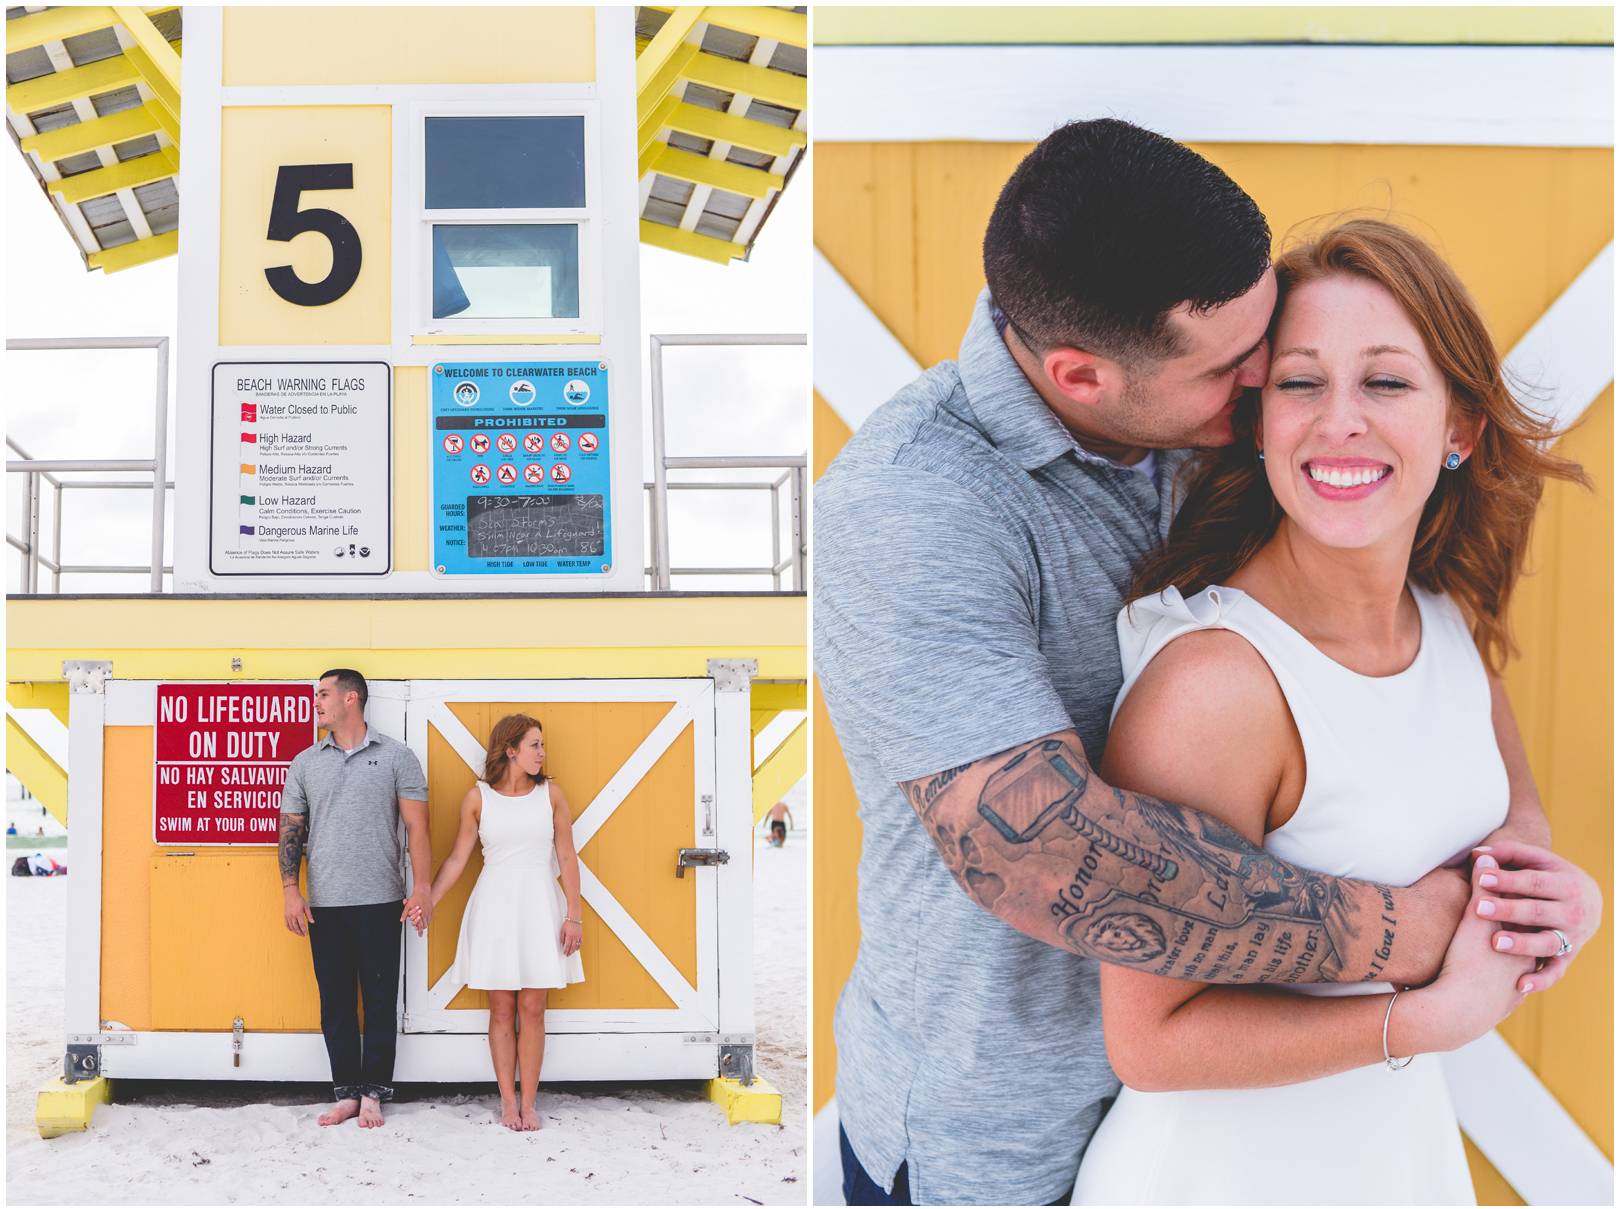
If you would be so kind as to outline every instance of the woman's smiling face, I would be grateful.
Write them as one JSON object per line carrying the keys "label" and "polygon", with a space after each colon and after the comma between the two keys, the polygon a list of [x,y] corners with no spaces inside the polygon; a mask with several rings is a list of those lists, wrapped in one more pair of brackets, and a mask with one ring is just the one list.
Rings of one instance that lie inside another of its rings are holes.
{"label": "woman's smiling face", "polygon": [[1262,395],[1261,438],[1268,481],[1288,517],[1312,538],[1329,547],[1362,548],[1394,539],[1410,545],[1447,453],[1471,454],[1471,444],[1451,422],[1448,384],[1429,356],[1421,337],[1392,294],[1365,277],[1335,276],[1298,286],[1287,295],[1277,329],[1269,376]]}

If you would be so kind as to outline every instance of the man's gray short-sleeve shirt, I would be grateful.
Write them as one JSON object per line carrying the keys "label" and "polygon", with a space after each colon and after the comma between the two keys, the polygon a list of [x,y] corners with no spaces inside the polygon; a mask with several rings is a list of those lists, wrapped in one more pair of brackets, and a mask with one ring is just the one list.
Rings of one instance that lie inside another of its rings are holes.
{"label": "man's gray short-sleeve shirt", "polygon": [[378,904],[403,899],[405,888],[398,799],[427,801],[427,785],[419,761],[407,746],[368,726],[364,742],[353,753],[346,753],[328,736],[295,757],[289,768],[281,805],[283,814],[309,814],[308,857],[308,902],[312,908]]}
{"label": "man's gray short-sleeve shirt", "polygon": [[940,363],[871,415],[816,486],[815,661],[818,678],[856,788],[864,831],[859,876],[861,948],[836,1010],[839,1118],[869,1174],[886,1185],[904,1161],[915,1203],[1044,1204],[1062,1195],[1073,1182],[1081,1152],[1117,1085],[1102,1045],[1097,964],[1026,937],[976,906],[953,881],[898,785],[1060,730],[1076,729],[1093,764],[1100,760],[1111,706],[1122,682],[1115,622],[1134,564],[1162,540],[1172,513],[1157,484],[1171,484],[1186,452],[1161,453],[1155,479],[1082,450],[1036,393],[994,329],[987,290],[980,296],[957,363]]}

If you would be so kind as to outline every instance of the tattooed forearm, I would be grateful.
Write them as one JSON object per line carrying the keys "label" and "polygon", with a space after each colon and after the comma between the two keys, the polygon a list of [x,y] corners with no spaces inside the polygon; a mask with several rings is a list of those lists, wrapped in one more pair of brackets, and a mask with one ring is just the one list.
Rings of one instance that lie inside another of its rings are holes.
{"label": "tattooed forearm", "polygon": [[297,886],[300,866],[303,855],[308,831],[308,815],[282,813],[279,818],[278,860],[283,886]]}
{"label": "tattooed forearm", "polygon": [[1077,735],[1066,732],[902,786],[957,881],[981,906],[1034,937],[1084,955],[1183,979],[1228,983],[1379,980],[1394,948],[1398,930],[1395,894],[1383,887],[1323,875],[1279,861],[1212,816],[1104,785],[1092,773]]}

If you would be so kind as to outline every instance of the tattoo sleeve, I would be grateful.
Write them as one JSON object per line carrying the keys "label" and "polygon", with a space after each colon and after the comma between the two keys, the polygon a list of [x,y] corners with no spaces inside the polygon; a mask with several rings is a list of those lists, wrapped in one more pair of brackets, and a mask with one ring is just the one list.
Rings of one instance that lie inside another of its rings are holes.
{"label": "tattoo sleeve", "polygon": [[298,881],[300,865],[304,853],[309,825],[309,816],[305,814],[295,814],[281,813],[279,819],[278,862],[283,886],[295,886]]}
{"label": "tattoo sleeve", "polygon": [[1179,979],[1216,983],[1381,981],[1395,945],[1398,928],[1395,895],[1387,887],[1324,875],[1279,861],[1210,815],[1104,785],[1093,773],[1076,733],[1064,732],[901,786],[955,879],[980,906],[1039,940],[1097,959]]}

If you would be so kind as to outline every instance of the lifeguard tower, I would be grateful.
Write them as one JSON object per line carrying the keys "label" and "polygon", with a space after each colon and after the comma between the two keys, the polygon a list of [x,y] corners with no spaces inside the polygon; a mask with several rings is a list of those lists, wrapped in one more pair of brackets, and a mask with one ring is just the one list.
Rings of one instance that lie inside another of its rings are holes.
{"label": "lifeguard tower", "polygon": [[[805,772],[802,724],[755,767],[754,739],[785,712],[805,710],[803,457],[670,458],[664,446],[661,347],[670,344],[803,344],[804,336],[652,336],[652,483],[644,482],[639,243],[723,262],[747,257],[805,150],[806,19],[802,10],[771,8],[79,8],[14,10],[7,23],[9,126],[89,268],[109,273],[177,252],[181,293],[177,351],[165,339],[8,341],[9,348],[154,346],[160,362],[151,460],[99,463],[10,454],[28,489],[22,594],[10,598],[8,702],[55,712],[69,731],[65,769],[8,717],[8,767],[72,829],[64,1075],[41,1093],[40,1131],[84,1128],[112,1078],[326,1080],[311,961],[277,911],[274,821],[287,759],[316,736],[305,707],[313,679],[328,666],[355,666],[370,678],[369,723],[412,747],[429,775],[435,865],[446,856],[492,721],[518,709],[545,723],[553,773],[574,801],[584,897],[586,982],[550,996],[546,1080],[706,1079],[732,1119],[780,1119],[780,1098],[753,1070],[751,831],[757,817]],[[420,936],[403,940],[398,1081],[490,1079],[485,996],[446,979],[470,876]],[[771,567],[671,567],[667,498],[670,487],[768,491],[776,524]],[[61,559],[60,493],[134,470],[150,477],[154,539],[149,566],[74,567]],[[113,569],[150,576],[144,595],[64,595],[76,573]],[[671,591],[703,573],[768,575],[769,592]],[[734,469],[777,476],[743,483],[669,482],[672,471]],[[169,500],[167,362],[174,358],[172,504]],[[56,532],[41,539],[42,498],[55,491]],[[172,506],[172,565],[162,541]]]}

